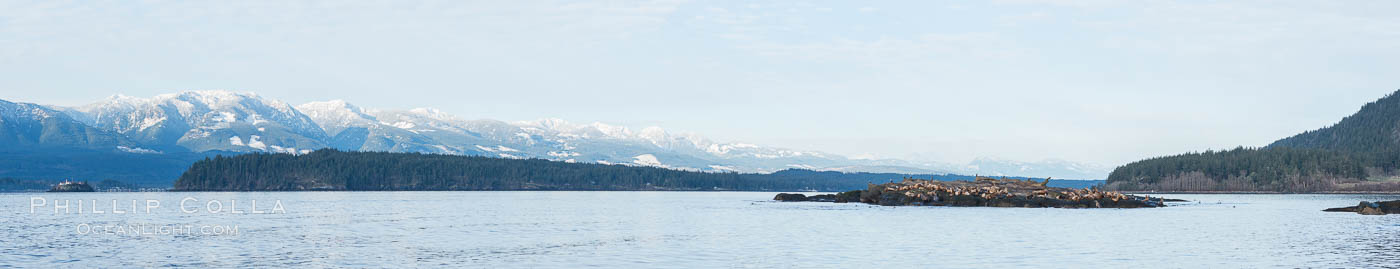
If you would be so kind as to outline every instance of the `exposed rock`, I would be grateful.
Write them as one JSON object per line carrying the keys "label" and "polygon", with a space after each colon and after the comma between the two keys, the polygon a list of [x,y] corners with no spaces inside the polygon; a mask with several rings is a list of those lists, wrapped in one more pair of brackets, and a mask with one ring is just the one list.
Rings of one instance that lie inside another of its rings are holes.
{"label": "exposed rock", "polygon": [[803,194],[797,194],[781,193],[775,196],[774,200],[779,201],[808,201],[808,198]]}
{"label": "exposed rock", "polygon": [[832,196],[834,202],[855,202],[891,206],[974,206],[997,207],[1046,207],[1069,208],[1137,208],[1165,206],[1165,202],[1182,200],[1155,198],[1100,191],[1095,189],[1076,189],[1048,187],[1042,182],[1028,180],[1000,179],[977,177],[975,181],[940,181],[908,179],[896,183],[876,184],[869,184],[866,190],[849,191],[834,195],[820,195],[809,197],[799,194],[780,194],[774,199],[781,201],[827,201],[825,196]]}
{"label": "exposed rock", "polygon": [[1396,214],[1400,214],[1400,200],[1393,201],[1375,202],[1362,201],[1357,206],[1347,207],[1331,208],[1322,210],[1328,212],[1353,212],[1364,215],[1375,215]]}
{"label": "exposed rock", "polygon": [[799,201],[822,202],[849,203],[847,202],[859,202],[862,191],[857,190],[834,194],[824,194],[809,196],[802,194],[781,193],[775,196],[774,200],[779,201],[792,202]]}
{"label": "exposed rock", "polygon": [[837,203],[860,202],[860,198],[863,192],[864,191],[858,190],[852,190],[854,191],[849,191],[836,194],[836,198],[835,202]]}

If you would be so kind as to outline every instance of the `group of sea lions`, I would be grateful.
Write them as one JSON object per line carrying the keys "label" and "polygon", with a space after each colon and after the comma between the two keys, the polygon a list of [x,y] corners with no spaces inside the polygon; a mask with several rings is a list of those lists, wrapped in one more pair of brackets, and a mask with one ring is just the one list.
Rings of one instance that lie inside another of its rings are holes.
{"label": "group of sea lions", "polygon": [[1131,208],[1164,206],[1167,200],[1159,199],[1153,200],[1148,198],[1092,189],[1077,189],[1048,187],[1049,178],[1041,181],[1010,179],[1003,178],[999,179],[977,176],[974,181],[941,181],[906,178],[901,181],[882,184],[869,184],[866,190],[846,192],[832,197],[820,196],[821,199],[804,199],[796,194],[781,194],[774,200],[787,201],[817,201],[858,202],[883,205],[948,206],[1032,207],[1093,208]]}
{"label": "group of sea lions", "polygon": [[[1050,178],[1040,181],[975,176],[974,181],[940,181],[905,178],[901,181],[881,184],[868,184],[867,190],[857,190],[833,194],[811,195],[780,193],[773,199],[779,201],[806,201],[843,203],[854,202],[892,206],[975,206],[998,207],[1046,207],[1069,208],[1128,208],[1163,207],[1168,202],[1185,202],[1183,200],[1131,195],[1094,188],[1080,189],[1049,187]],[[1361,202],[1358,206],[1326,209],[1330,212],[1354,212],[1366,215],[1400,214],[1400,200],[1379,202]]]}
{"label": "group of sea lions", "polygon": [[[881,195],[875,195],[875,191],[863,196],[862,202],[884,204],[897,201],[909,205],[997,206],[1034,207],[1154,207],[1161,206],[1165,200],[1160,199],[1153,201],[1147,197],[1132,196],[1090,188],[1082,189],[1059,188],[1049,187],[1049,178],[1041,181],[983,177],[977,176],[974,181],[940,181],[906,178],[900,182],[893,182],[879,185],[871,184],[867,191],[878,190]],[[886,193],[902,194],[906,200],[899,197],[880,197]]]}
{"label": "group of sea lions", "polygon": [[1375,202],[1361,201],[1358,206],[1349,207],[1329,208],[1322,211],[1331,212],[1353,212],[1364,215],[1375,215],[1400,214],[1400,200],[1396,200],[1392,201],[1385,201]]}

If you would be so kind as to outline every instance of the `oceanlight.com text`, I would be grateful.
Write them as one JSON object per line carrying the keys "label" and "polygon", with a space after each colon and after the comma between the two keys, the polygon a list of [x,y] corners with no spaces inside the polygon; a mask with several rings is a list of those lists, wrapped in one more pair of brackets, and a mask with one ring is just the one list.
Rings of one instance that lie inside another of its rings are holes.
{"label": "oceanlight.com text", "polygon": [[75,232],[80,235],[117,235],[121,236],[172,235],[195,235],[218,236],[236,236],[240,234],[239,225],[168,225],[146,224],[91,224],[83,223],[75,226]]}

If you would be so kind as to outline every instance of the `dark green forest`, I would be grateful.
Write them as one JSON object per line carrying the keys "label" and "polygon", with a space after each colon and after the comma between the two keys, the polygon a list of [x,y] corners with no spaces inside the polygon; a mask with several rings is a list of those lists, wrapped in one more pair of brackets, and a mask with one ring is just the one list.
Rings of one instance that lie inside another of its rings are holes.
{"label": "dark green forest", "polygon": [[[302,155],[255,153],[229,157],[219,156],[196,162],[175,182],[175,191],[293,191],[316,190],[349,191],[439,190],[594,190],[731,191],[842,191],[866,188],[866,183],[884,183],[908,177],[941,180],[972,180],[971,176],[949,175],[910,175],[886,173],[848,173],[791,169],[768,174],[724,173],[698,172],[649,167],[560,162],[537,159],[517,159],[412,153],[352,152],[325,149]],[[1077,181],[1060,181],[1051,184],[1088,185]]]}
{"label": "dark green forest", "polygon": [[1346,117],[1332,126],[1316,130],[1309,131],[1290,137],[1278,140],[1266,146],[1270,148],[1282,147],[1324,149],[1345,152],[1372,153],[1385,153],[1400,152],[1400,128],[1400,96],[1398,91],[1365,105],[1356,113]]}
{"label": "dark green forest", "polygon": [[683,171],[651,167],[558,162],[536,159],[515,159],[411,153],[349,152],[326,149],[303,155],[254,153],[228,157],[219,156],[196,162],[175,183],[175,190],[188,191],[221,190],[257,190],[280,191],[317,190],[381,191],[390,190],[776,190],[813,190],[834,191],[864,187],[865,181],[855,185],[851,180],[805,176],[800,172],[782,172],[771,174],[712,173]]}
{"label": "dark green forest", "polygon": [[1400,183],[1395,174],[1400,166],[1400,110],[1400,97],[1392,93],[1383,98],[1365,105],[1356,113],[1329,127],[1306,132],[1276,141],[1263,148],[1239,148],[1221,151],[1208,151],[1147,159],[1120,166],[1107,177],[1107,188],[1128,191],[1238,191],[1261,192],[1383,192],[1400,191]]}

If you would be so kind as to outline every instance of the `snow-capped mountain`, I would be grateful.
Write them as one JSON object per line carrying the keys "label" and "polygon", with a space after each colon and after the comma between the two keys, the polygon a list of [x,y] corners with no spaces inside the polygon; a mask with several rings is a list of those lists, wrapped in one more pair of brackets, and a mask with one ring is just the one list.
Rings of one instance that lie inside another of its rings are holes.
{"label": "snow-capped mountain", "polygon": [[100,102],[67,110],[73,117],[93,126],[123,134],[139,142],[165,146],[173,145],[194,151],[207,151],[216,150],[240,152],[266,151],[271,152],[304,152],[324,147],[328,138],[323,130],[307,116],[281,101],[265,99],[252,93],[237,93],[226,91],[189,91],[183,93],[159,95],[152,98],[141,98],[117,95]]}
{"label": "snow-capped mountain", "polygon": [[673,140],[684,140],[668,136],[658,128],[651,128],[642,132],[634,132],[627,128],[599,123],[589,124],[574,124],[556,119],[509,123],[492,120],[467,120],[429,108],[420,108],[408,110],[377,110],[361,109],[341,101],[306,103],[297,107],[325,129],[335,139],[331,144],[342,149],[367,151],[422,152],[476,155],[511,158],[536,158],[572,162],[645,165],[683,169],[721,171],[741,171],[737,167],[747,167],[715,156],[704,156],[703,148],[713,143],[697,138],[691,143],[668,143]]}
{"label": "snow-capped mountain", "polygon": [[[26,114],[65,119],[73,125],[62,136],[50,135],[46,137],[73,137],[78,133],[96,135],[90,139],[117,141],[112,143],[100,143],[102,148],[119,146],[136,151],[183,151],[278,152],[301,153],[321,148],[335,148],[344,150],[431,153],[516,158],[535,158],[571,162],[636,165],[716,172],[771,172],[793,168],[850,172],[943,173],[1032,176],[1054,176],[1058,178],[1101,178],[1107,169],[1066,162],[1022,163],[982,158],[964,166],[930,162],[914,162],[896,159],[854,158],[819,152],[770,147],[752,144],[716,142],[694,133],[671,132],[659,127],[647,127],[639,130],[597,122],[584,124],[555,119],[509,122],[486,119],[467,119],[430,108],[383,110],[359,107],[342,100],[313,102],[295,106],[249,93],[222,91],[188,91],[145,98],[117,95],[93,104],[69,108],[7,105],[3,107],[9,115],[21,110],[35,110]],[[14,116],[2,118],[10,132]]]}
{"label": "snow-capped mountain", "polygon": [[817,152],[780,149],[740,143],[716,143],[698,135],[686,133],[673,134],[658,127],[652,127],[636,131],[626,127],[601,123],[577,124],[558,119],[545,119],[532,121],[506,122],[491,120],[465,120],[429,107],[406,110],[384,110],[362,109],[341,100],[301,104],[296,108],[310,117],[332,138],[328,145],[348,150],[461,154],[511,158],[536,158],[570,162],[643,165],[692,170],[714,171],[768,172],[791,168],[819,169],[836,166],[847,166],[866,162]]}
{"label": "snow-capped mountain", "polygon": [[422,152],[429,153],[462,154],[460,150],[449,148],[429,137],[412,130],[413,126],[397,122],[380,122],[376,116],[367,114],[365,110],[341,100],[323,102],[314,102],[297,106],[297,108],[322,127],[326,134],[330,137],[326,143],[329,147],[346,150],[380,151],[391,152]]}
{"label": "snow-capped mountain", "polygon": [[142,153],[155,153],[156,151],[142,148],[122,135],[91,127],[70,117],[63,112],[39,105],[27,103],[17,103],[0,100],[0,149],[52,148],[57,147],[93,149]]}

